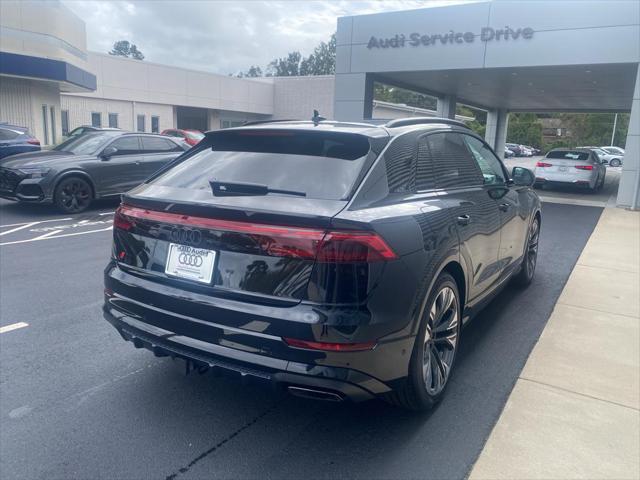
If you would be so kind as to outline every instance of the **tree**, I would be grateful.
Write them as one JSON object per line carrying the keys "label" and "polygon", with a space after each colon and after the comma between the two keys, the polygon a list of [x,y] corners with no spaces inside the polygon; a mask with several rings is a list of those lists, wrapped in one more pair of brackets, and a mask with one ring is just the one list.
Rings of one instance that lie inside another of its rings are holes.
{"label": "tree", "polygon": [[136,59],[138,60],[142,60],[145,58],[141,51],[138,50],[136,45],[131,43],[126,40],[121,40],[114,43],[113,48],[109,53],[110,55]]}
{"label": "tree", "polygon": [[300,76],[300,66],[302,59],[300,52],[295,51],[290,53],[285,57],[272,60],[267,67],[267,76]]}
{"label": "tree", "polygon": [[[266,76],[299,76],[322,75],[330,75],[335,73],[336,39],[333,33],[328,42],[321,42],[308,57],[303,57],[299,51],[290,52],[287,56],[280,58],[273,59],[266,67]],[[253,65],[245,72],[240,72],[234,75],[240,77],[259,77],[263,75],[262,69],[258,66]]]}
{"label": "tree", "polygon": [[240,78],[247,77],[254,78],[263,76],[262,70],[259,66],[255,65],[253,65],[245,72],[240,72],[235,75],[235,76]]}
{"label": "tree", "polygon": [[542,146],[542,125],[535,113],[513,113],[509,115],[508,125],[507,140],[513,143],[522,144],[539,148]]}
{"label": "tree", "polygon": [[300,75],[306,76],[309,75],[331,75],[335,73],[336,41],[335,33],[331,35],[329,42],[321,42],[308,57],[302,60],[300,66]]}

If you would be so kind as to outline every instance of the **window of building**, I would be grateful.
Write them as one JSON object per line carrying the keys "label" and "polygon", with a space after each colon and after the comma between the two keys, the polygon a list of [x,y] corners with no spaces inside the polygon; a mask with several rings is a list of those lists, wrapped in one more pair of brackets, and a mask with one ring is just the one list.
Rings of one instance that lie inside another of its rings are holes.
{"label": "window of building", "polygon": [[145,130],[145,115],[137,115],[137,131],[142,132],[146,131]]}
{"label": "window of building", "polygon": [[48,110],[47,105],[42,105],[42,111],[43,133],[44,137],[43,140],[45,145],[49,145],[49,136],[48,115]]}
{"label": "window of building", "polygon": [[437,188],[452,188],[479,185],[483,185],[483,177],[478,165],[472,156],[464,141],[461,134],[455,133],[436,133],[425,136],[428,152],[431,157],[433,173]]}
{"label": "window of building", "polygon": [[108,116],[108,124],[110,128],[118,128],[118,114],[116,113],[109,113]]}
{"label": "window of building", "polygon": [[484,184],[492,185],[505,183],[505,173],[499,160],[487,146],[483,142],[476,138],[469,135],[464,135],[464,140],[475,159],[482,173],[484,180]]}
{"label": "window of building", "polygon": [[64,136],[68,136],[69,132],[69,114],[68,110],[62,110],[61,113],[61,121],[62,135]]}
{"label": "window of building", "polygon": [[54,106],[50,106],[51,131],[51,134],[52,144],[56,144],[56,123],[55,108]]}
{"label": "window of building", "polygon": [[124,137],[117,139],[109,145],[117,148],[117,155],[127,155],[136,154],[140,153],[139,136],[124,136]]}
{"label": "window of building", "polygon": [[151,129],[152,133],[159,133],[159,117],[157,116],[152,116],[151,119]]}
{"label": "window of building", "polygon": [[180,147],[174,142],[170,140],[156,137],[142,137],[142,149],[144,153],[154,153],[165,152],[182,151],[181,147]]}
{"label": "window of building", "polygon": [[102,126],[101,116],[101,112],[92,112],[91,115],[91,125],[94,127],[98,127],[98,128]]}

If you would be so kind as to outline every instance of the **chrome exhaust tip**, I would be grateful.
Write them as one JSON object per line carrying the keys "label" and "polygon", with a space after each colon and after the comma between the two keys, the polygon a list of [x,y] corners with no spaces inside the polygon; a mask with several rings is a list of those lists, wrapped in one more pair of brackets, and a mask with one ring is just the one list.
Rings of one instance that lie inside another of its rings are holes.
{"label": "chrome exhaust tip", "polygon": [[309,399],[320,400],[325,401],[340,402],[344,400],[342,396],[336,393],[320,390],[309,388],[293,386],[288,386],[288,392],[296,396]]}

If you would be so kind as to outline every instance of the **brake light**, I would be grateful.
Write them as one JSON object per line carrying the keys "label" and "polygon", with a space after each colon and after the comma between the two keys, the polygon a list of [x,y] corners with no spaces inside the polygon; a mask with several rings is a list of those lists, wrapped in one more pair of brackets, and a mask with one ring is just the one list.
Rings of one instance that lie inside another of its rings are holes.
{"label": "brake light", "polygon": [[292,347],[305,349],[329,351],[342,352],[348,352],[370,350],[376,346],[376,342],[350,343],[319,342],[287,338],[283,338],[286,344]]}
{"label": "brake light", "polygon": [[117,209],[114,215],[113,224],[114,228],[116,228],[127,231],[134,227],[134,223],[131,219],[127,217],[125,211],[126,207],[121,205]]}
{"label": "brake light", "polygon": [[591,165],[576,165],[575,167],[576,169],[585,170],[593,170],[593,166]]}
{"label": "brake light", "polygon": [[547,167],[552,167],[553,165],[549,163],[543,162],[537,162],[536,165],[536,167],[546,168]]}
{"label": "brake light", "polygon": [[39,140],[35,139],[36,138],[32,138],[27,140],[27,143],[33,145],[38,145],[39,147],[40,143]]}
{"label": "brake light", "polygon": [[315,260],[322,263],[351,263],[384,261],[396,259],[397,255],[382,238],[374,232],[350,231],[329,231],[298,227],[292,227],[198,217],[173,213],[154,211],[123,205],[118,208],[114,217],[114,227],[127,231],[133,227],[136,219],[184,225],[231,233],[249,234],[267,255]]}

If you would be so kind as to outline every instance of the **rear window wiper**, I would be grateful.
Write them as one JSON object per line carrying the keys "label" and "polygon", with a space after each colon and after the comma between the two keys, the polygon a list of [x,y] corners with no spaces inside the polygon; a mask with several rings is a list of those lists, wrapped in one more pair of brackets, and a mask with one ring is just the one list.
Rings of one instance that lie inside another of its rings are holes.
{"label": "rear window wiper", "polygon": [[262,196],[273,193],[306,197],[306,193],[299,191],[279,189],[270,189],[267,185],[247,182],[230,182],[214,180],[209,181],[214,196]]}

